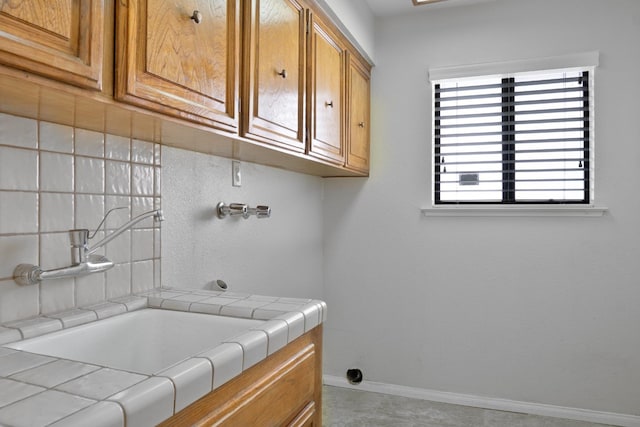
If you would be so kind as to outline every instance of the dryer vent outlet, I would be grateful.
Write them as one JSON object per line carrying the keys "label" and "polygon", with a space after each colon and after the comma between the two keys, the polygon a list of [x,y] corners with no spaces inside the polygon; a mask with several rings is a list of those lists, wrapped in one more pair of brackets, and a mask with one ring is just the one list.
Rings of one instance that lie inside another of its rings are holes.
{"label": "dryer vent outlet", "polygon": [[363,374],[361,370],[356,368],[351,368],[353,369],[348,369],[346,373],[346,377],[350,384],[357,385],[361,383],[363,379]]}

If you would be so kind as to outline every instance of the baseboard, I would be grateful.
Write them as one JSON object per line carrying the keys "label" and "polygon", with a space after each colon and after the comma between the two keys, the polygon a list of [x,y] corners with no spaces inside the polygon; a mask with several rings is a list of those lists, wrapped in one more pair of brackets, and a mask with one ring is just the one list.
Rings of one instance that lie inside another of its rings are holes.
{"label": "baseboard", "polygon": [[364,381],[357,385],[350,384],[345,378],[329,375],[323,375],[323,381],[325,385],[340,387],[399,396],[417,399],[489,409],[543,416],[560,418],[625,427],[640,427],[640,416],[596,411],[517,401],[438,391],[369,381]]}

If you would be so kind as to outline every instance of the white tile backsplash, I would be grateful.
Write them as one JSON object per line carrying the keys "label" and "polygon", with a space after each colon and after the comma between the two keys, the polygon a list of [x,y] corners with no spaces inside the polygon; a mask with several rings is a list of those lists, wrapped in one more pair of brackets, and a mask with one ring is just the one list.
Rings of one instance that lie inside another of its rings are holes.
{"label": "white tile backsplash", "polygon": [[38,197],[37,193],[17,192],[10,192],[0,191],[0,234],[27,233],[33,233],[38,231]]}
{"label": "white tile backsplash", "polygon": [[[117,265],[107,272],[76,279],[62,279],[31,286],[18,286],[12,279],[14,268],[21,263],[40,265],[46,269],[66,266],[71,264],[68,229],[87,228],[93,232],[109,208],[123,206],[127,209],[115,211],[107,222],[108,229],[112,231],[136,215],[160,206],[160,149],[159,144],[0,113],[0,324],[44,314],[55,316],[60,311],[70,312],[79,307],[100,304],[110,299],[129,295],[134,291],[149,290],[160,286],[160,226],[150,219],[136,225],[135,234],[129,232],[115,239],[96,253],[108,255]],[[89,244],[95,243],[105,236],[102,229]]]}
{"label": "white tile backsplash", "polygon": [[40,191],[74,192],[74,177],[73,164],[74,158],[72,155],[44,152],[40,152]]}
{"label": "white tile backsplash", "polygon": [[0,113],[0,145],[8,145],[36,149],[38,146],[38,132],[37,121],[6,114]]}
{"label": "white tile backsplash", "polygon": [[40,131],[39,146],[41,150],[53,151],[63,153],[73,153],[73,141],[74,133],[72,127],[46,122],[40,122]]}
{"label": "white tile backsplash", "polygon": [[38,152],[33,150],[28,150],[10,147],[0,146],[0,190],[7,190],[36,191],[38,188]]}

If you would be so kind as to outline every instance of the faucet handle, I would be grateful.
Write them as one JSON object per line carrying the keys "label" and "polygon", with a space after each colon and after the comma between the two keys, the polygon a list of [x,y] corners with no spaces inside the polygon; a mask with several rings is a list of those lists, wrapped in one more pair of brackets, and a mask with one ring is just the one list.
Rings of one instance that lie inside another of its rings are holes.
{"label": "faucet handle", "polygon": [[86,261],[86,252],[88,248],[89,233],[89,229],[74,229],[69,231],[70,240],[71,246],[71,257],[73,265],[77,265],[81,263]]}
{"label": "faucet handle", "polygon": [[77,248],[86,247],[89,239],[89,229],[72,229],[74,230],[69,230],[70,240],[72,247]]}
{"label": "faucet handle", "polygon": [[248,216],[248,208],[246,204],[238,203],[232,203],[228,205],[223,202],[219,202],[217,206],[217,214],[218,218],[224,218],[227,216],[237,216],[239,215],[245,218],[249,217]]}
{"label": "faucet handle", "polygon": [[247,217],[251,215],[255,215],[258,219],[269,218],[271,215],[271,209],[269,206],[263,205],[259,205],[254,208],[248,208],[248,213]]}

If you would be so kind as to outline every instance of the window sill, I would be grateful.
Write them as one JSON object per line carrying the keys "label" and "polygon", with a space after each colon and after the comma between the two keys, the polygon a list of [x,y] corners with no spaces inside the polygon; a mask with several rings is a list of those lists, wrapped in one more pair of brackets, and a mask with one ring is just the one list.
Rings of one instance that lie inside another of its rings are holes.
{"label": "window sill", "polygon": [[492,217],[601,217],[608,211],[608,207],[587,206],[491,206],[440,206],[420,209],[426,217]]}

